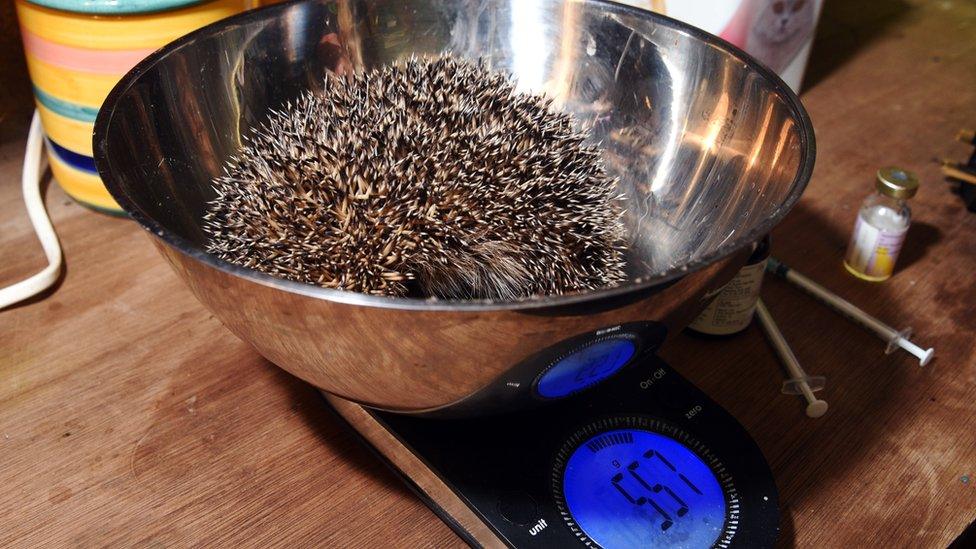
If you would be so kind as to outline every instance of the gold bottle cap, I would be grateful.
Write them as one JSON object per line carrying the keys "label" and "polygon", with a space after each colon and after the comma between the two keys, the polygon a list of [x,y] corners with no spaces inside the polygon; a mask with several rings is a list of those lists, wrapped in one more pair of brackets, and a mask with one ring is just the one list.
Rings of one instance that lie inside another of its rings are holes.
{"label": "gold bottle cap", "polygon": [[896,167],[891,166],[880,169],[877,173],[877,177],[876,188],[880,193],[893,198],[902,199],[909,199],[915,195],[919,186],[919,182],[915,174],[906,170]]}

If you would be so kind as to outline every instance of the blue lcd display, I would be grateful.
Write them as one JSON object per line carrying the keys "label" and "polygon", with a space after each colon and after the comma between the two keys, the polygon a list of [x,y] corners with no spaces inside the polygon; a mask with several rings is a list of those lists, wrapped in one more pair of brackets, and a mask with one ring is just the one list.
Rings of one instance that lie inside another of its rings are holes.
{"label": "blue lcd display", "polygon": [[636,350],[636,343],[628,337],[618,337],[593,343],[562,359],[554,365],[542,376],[537,385],[537,392],[544,398],[561,398],[591,386],[614,374],[632,358]]}
{"label": "blue lcd display", "polygon": [[726,512],[724,493],[717,479],[707,464],[685,445],[665,435],[638,429],[622,429],[603,432],[583,442],[568,459],[563,477],[563,492],[566,505],[573,520],[591,540],[605,549],[641,547],[667,547],[702,548],[711,547],[722,533]]}

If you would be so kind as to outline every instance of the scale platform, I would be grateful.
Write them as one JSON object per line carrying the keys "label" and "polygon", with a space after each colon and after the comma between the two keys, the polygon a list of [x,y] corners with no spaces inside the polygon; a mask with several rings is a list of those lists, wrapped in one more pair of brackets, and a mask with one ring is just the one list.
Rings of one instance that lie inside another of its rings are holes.
{"label": "scale platform", "polygon": [[[495,547],[721,547],[772,547],[779,531],[777,490],[765,458],[741,425],[728,413],[649,351],[633,360],[594,387],[536,408],[508,414],[468,419],[433,419],[375,411],[330,395],[325,398],[370,447],[376,450],[441,518],[472,546]],[[584,355],[587,371],[621,358],[605,345]]]}

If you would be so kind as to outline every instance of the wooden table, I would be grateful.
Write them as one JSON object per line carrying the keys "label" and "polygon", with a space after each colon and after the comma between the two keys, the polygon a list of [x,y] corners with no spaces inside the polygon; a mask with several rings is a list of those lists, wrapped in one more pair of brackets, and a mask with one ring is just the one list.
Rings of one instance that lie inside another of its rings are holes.
{"label": "wooden table", "polygon": [[[966,152],[951,140],[959,126],[976,125],[976,8],[972,2],[833,2],[826,6],[803,98],[816,125],[819,151],[816,172],[803,201],[774,234],[774,255],[896,326],[913,325],[919,342],[937,348],[936,360],[924,370],[906,354],[882,355],[882,343],[778,280],[767,280],[763,296],[809,373],[827,375],[828,416],[808,420],[798,399],[779,394],[779,364],[756,327],[728,341],[699,341],[680,335],[664,353],[667,359],[734,413],[756,437],[777,476],[783,507],[782,545],[804,547],[898,546],[941,547],[952,541],[976,516],[976,481],[962,482],[964,476],[976,477],[976,359],[974,355],[976,244],[976,215],[967,213],[939,175],[933,158]],[[187,545],[451,546],[461,542],[327,412],[315,390],[269,364],[223,328],[188,292],[133,223],[85,211],[52,185],[46,199],[68,259],[65,277],[55,292],[0,314],[0,546],[78,545],[182,546]],[[870,189],[874,170],[892,162],[917,172],[925,183],[913,203],[916,218],[895,277],[883,284],[863,283],[847,275],[839,263],[859,202]],[[0,284],[39,270],[44,259],[26,221],[17,187],[25,132],[23,109],[9,109],[0,124]],[[6,91],[8,97],[23,97],[23,90]]]}

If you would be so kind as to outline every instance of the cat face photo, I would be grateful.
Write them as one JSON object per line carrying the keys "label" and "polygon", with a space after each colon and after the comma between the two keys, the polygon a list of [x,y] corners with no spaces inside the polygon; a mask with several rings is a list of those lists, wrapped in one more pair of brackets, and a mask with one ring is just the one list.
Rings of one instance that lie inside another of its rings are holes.
{"label": "cat face photo", "polygon": [[809,33],[814,21],[814,2],[810,0],[767,0],[760,3],[753,28],[755,33],[769,43],[783,43],[799,36],[805,37]]}
{"label": "cat face photo", "polygon": [[811,39],[815,28],[818,4],[817,0],[752,0],[753,11],[752,24],[744,49],[778,73],[787,69],[798,54]]}

